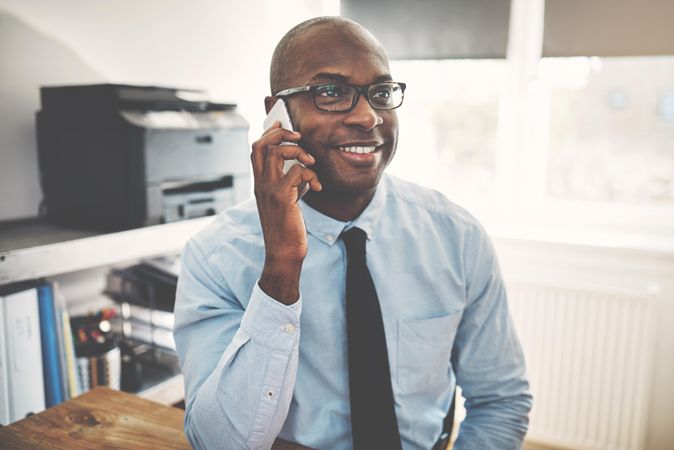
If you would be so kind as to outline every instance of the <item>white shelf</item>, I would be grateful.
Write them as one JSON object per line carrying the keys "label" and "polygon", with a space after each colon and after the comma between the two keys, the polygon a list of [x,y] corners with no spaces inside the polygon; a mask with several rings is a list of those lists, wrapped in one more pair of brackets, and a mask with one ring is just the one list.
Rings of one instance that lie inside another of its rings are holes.
{"label": "white shelf", "polygon": [[184,380],[182,375],[177,375],[175,376],[138,393],[138,395],[143,398],[167,405],[173,405],[183,400],[184,400]]}
{"label": "white shelf", "polygon": [[17,222],[0,225],[0,285],[50,276],[137,259],[172,253],[178,253],[192,236],[212,222],[213,217],[206,217],[118,232],[102,234],[84,230],[75,230],[52,226],[38,220]]}
{"label": "white shelf", "polygon": [[[213,221],[213,216],[110,233],[55,226],[41,219],[32,219],[0,223],[0,285],[58,275],[140,259],[180,252],[189,239]],[[137,393],[140,397],[168,405],[176,404],[184,399],[184,386],[183,376],[179,374],[160,382]]]}

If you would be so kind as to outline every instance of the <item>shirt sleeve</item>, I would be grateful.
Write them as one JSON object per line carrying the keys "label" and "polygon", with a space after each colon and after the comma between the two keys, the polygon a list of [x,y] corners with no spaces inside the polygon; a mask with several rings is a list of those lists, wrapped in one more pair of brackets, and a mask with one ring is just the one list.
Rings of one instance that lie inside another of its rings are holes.
{"label": "shirt sleeve", "polygon": [[454,449],[459,450],[508,450],[521,448],[528,426],[528,414],[533,404],[526,373],[524,356],[509,313],[505,288],[491,242],[482,228],[477,225],[467,233],[464,250],[467,304],[458,330],[452,355],[452,361],[457,381],[465,398],[466,417],[461,425]]}
{"label": "shirt sleeve", "polygon": [[185,382],[185,433],[194,449],[218,448],[241,449],[255,449],[270,448],[281,429],[288,413],[296,378],[299,351],[301,299],[293,305],[287,306],[266,295],[255,282],[247,308],[243,308],[225,281],[214,271],[206,256],[195,241],[190,241],[181,256],[182,268],[176,295],[174,336]]}

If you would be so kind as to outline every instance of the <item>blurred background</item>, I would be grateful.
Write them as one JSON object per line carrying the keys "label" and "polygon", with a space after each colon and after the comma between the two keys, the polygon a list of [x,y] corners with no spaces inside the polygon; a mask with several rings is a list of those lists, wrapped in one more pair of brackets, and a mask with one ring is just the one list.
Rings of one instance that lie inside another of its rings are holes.
{"label": "blurred background", "polygon": [[[207,100],[219,105],[236,104],[234,113],[251,143],[261,134],[270,58],[276,43],[289,28],[310,17],[341,14],[359,20],[378,36],[390,53],[393,78],[409,85],[400,111],[400,143],[390,173],[439,190],[477,216],[493,238],[509,290],[511,308],[527,357],[535,401],[528,441],[529,448],[673,450],[674,444],[674,277],[674,3],[668,0],[472,0],[406,2],[401,0],[251,0],[244,2],[204,0],[34,1],[0,0],[0,234],[0,284],[39,278],[58,285],[71,316],[125,302],[109,294],[110,271],[152,257],[178,253],[184,241],[210,219],[197,218],[125,236],[44,226],[45,198],[41,181],[35,113],[42,108],[40,87],[107,83],[203,90]],[[199,128],[183,116],[165,115],[150,127]],[[249,173],[235,173],[236,201],[252,194]],[[29,259],[44,249],[60,252],[57,265],[43,254]],[[235,151],[247,159],[249,150],[245,140]],[[224,127],[223,114],[213,114],[219,126]],[[179,391],[167,403],[180,402]]]}

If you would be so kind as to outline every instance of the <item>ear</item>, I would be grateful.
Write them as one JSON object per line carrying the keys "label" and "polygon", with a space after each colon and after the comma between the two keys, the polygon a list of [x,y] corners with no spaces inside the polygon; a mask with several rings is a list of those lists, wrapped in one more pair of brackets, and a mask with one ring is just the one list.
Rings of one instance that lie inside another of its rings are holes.
{"label": "ear", "polygon": [[265,102],[265,106],[266,114],[269,114],[270,111],[278,99],[276,97],[272,96],[266,96],[264,102]]}

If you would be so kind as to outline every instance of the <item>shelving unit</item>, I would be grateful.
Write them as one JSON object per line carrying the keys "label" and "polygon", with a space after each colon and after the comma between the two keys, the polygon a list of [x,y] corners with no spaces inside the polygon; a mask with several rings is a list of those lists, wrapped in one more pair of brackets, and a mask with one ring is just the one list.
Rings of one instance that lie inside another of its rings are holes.
{"label": "shelving unit", "polygon": [[[54,277],[65,274],[145,258],[178,253],[190,238],[213,221],[213,216],[111,233],[55,226],[42,219],[32,219],[6,222],[0,223],[0,285],[48,277]],[[183,376],[179,374],[156,380],[148,380],[137,394],[141,397],[169,405],[175,404],[184,399]]]}
{"label": "shelving unit", "polygon": [[88,230],[73,229],[51,225],[40,219],[26,220],[0,223],[0,285],[50,276],[142,258],[179,252],[190,237],[212,222],[213,217],[207,217],[111,233],[104,233]]}

